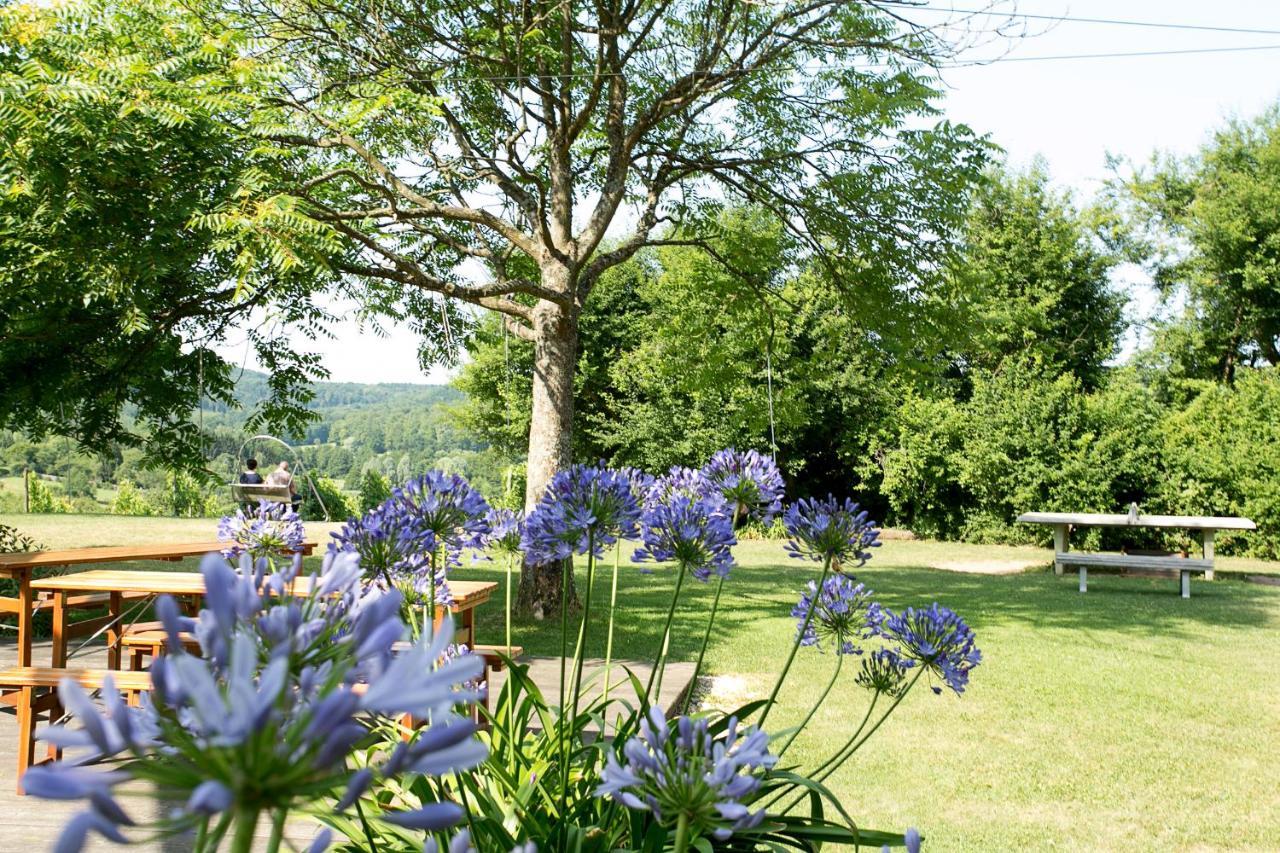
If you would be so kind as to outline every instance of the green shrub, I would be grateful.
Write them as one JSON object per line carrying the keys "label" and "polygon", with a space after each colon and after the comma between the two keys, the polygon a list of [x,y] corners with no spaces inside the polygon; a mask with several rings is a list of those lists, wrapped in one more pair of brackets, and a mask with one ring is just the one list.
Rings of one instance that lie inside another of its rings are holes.
{"label": "green shrub", "polygon": [[28,478],[28,486],[29,512],[37,514],[66,513],[72,512],[70,504],[65,498],[57,494],[38,477],[33,475]]}
{"label": "green shrub", "polygon": [[[303,497],[301,512],[304,519],[315,520],[323,520],[327,509],[328,518],[334,521],[343,521],[356,514],[354,502],[334,480],[323,476],[311,475],[310,479],[316,491],[304,480],[299,481],[298,485]],[[316,497],[317,491],[323,508]]]}
{"label": "green shrub", "polygon": [[1162,424],[1163,452],[1170,470],[1156,495],[1164,510],[1180,514],[1240,515],[1251,518],[1258,526],[1257,532],[1223,535],[1218,542],[1223,553],[1239,553],[1271,559],[1280,558],[1280,417],[1280,372],[1275,368],[1239,371],[1234,386],[1206,385],[1184,410],[1172,413]]}
{"label": "green shrub", "polygon": [[387,478],[380,472],[372,468],[365,470],[360,483],[358,502],[359,512],[367,512],[387,500],[391,494],[391,487]]}
{"label": "green shrub", "polygon": [[110,512],[117,515],[136,516],[150,516],[156,514],[156,510],[143,493],[131,480],[126,479],[121,481],[117,489],[117,493],[110,506]]}

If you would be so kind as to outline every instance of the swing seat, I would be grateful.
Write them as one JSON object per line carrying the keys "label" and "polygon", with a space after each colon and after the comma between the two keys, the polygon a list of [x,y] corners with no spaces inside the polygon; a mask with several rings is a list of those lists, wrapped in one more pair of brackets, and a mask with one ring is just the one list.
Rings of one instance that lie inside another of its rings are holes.
{"label": "swing seat", "polygon": [[259,501],[265,501],[277,503],[292,503],[292,494],[288,485],[251,484],[242,484],[236,483],[231,485],[233,499],[238,503],[255,503]]}

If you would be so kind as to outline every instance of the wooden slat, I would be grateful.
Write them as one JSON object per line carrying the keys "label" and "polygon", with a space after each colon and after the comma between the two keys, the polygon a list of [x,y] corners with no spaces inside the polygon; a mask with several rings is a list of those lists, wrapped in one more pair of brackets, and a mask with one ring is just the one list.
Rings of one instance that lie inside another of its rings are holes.
{"label": "wooden slat", "polygon": [[113,671],[105,669],[67,669],[38,666],[28,666],[0,670],[0,685],[8,688],[31,687],[56,687],[63,678],[72,678],[86,688],[101,688],[107,676],[111,676],[118,689],[133,690],[148,690],[151,684],[149,674],[144,672]]}
{"label": "wooden slat", "polygon": [[[203,575],[195,572],[158,572],[102,569],[88,571],[31,581],[31,589],[45,593],[61,591],[70,592],[142,592],[154,594],[203,595],[205,590]],[[498,587],[495,582],[449,580],[449,586],[454,602],[451,609],[455,612],[472,608],[487,601]],[[297,579],[295,589],[303,594],[310,589],[311,577],[304,575]]]}
{"label": "wooden slat", "polygon": [[1083,527],[1137,527],[1190,529],[1201,530],[1256,530],[1256,524],[1251,519],[1236,517],[1138,515],[1135,520],[1124,514],[1033,512],[1018,515],[1017,522],[1036,524],[1068,524]]}
{"label": "wooden slat", "polygon": [[[115,546],[32,552],[0,554],[0,570],[57,567],[120,562],[178,560],[220,551],[227,543],[215,542],[163,544],[144,546]],[[318,545],[314,542],[305,542],[301,552],[309,556]]]}
{"label": "wooden slat", "polygon": [[1184,571],[1205,571],[1211,569],[1214,563],[1210,560],[1192,558],[1096,553],[1069,552],[1056,555],[1057,560],[1066,565],[1106,566],[1175,572]]}

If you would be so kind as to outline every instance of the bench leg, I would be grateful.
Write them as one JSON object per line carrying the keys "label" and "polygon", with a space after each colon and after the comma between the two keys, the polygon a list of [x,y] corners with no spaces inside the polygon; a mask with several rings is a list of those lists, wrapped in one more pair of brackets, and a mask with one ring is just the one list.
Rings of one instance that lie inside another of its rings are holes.
{"label": "bench leg", "polygon": [[1079,592],[1083,593],[1087,592],[1087,567],[1082,564],[1079,568]]}
{"label": "bench leg", "polygon": [[1205,579],[1210,581],[1214,580],[1214,571],[1212,563],[1214,559],[1215,531],[1211,530],[1206,530],[1202,532],[1203,554],[1203,558],[1209,562],[1209,567],[1204,574]]}
{"label": "bench leg", "polygon": [[1190,599],[1190,587],[1191,571],[1180,571],[1181,593],[1181,597],[1184,599]]}
{"label": "bench leg", "polygon": [[16,790],[18,795],[23,795],[22,777],[30,766],[34,763],[35,745],[34,733],[35,727],[35,689],[30,687],[22,687],[17,708],[19,734],[18,745]]}

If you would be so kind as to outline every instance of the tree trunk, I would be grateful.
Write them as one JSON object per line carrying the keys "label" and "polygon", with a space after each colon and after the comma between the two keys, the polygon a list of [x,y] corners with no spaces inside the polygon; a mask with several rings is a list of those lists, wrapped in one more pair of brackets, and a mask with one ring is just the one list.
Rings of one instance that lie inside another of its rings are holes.
{"label": "tree trunk", "polygon": [[[535,309],[533,325],[536,335],[532,384],[532,408],[527,460],[526,512],[531,511],[554,475],[571,462],[571,445],[578,336],[576,312],[550,302],[543,302]],[[562,568],[558,563],[537,567],[526,567],[522,573],[517,600],[518,609],[537,618],[559,613]],[[571,576],[569,590],[572,606],[577,605]]]}

